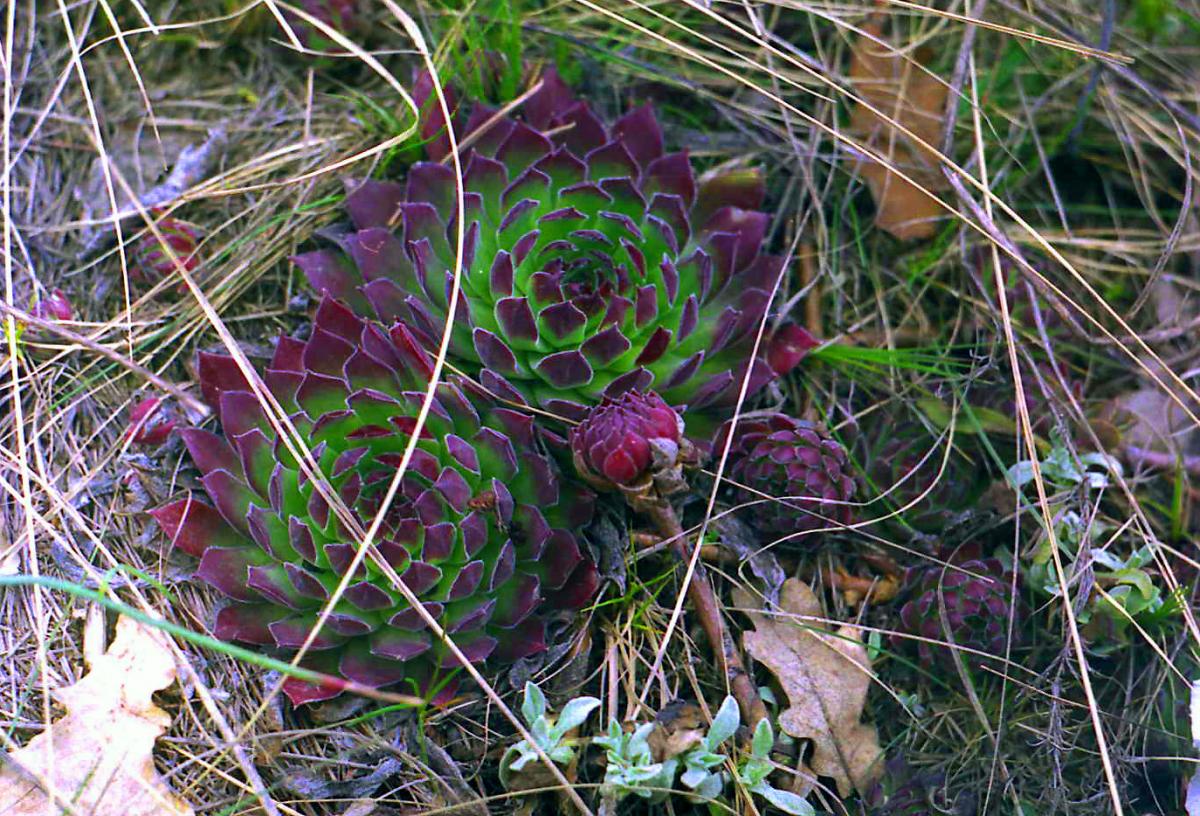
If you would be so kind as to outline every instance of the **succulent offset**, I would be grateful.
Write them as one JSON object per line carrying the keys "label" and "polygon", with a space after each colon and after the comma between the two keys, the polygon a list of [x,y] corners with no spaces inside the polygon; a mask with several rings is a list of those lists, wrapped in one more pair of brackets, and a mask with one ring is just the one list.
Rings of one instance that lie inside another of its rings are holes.
{"label": "succulent offset", "polygon": [[888,760],[883,778],[865,798],[870,805],[869,816],[928,816],[933,813],[952,813],[951,805],[944,790],[944,775],[934,772],[921,772],[914,768],[902,756]]}
{"label": "succulent offset", "polygon": [[844,526],[852,520],[854,508],[851,504],[857,488],[846,450],[819,425],[778,413],[737,419],[736,427],[729,423],[722,427],[713,446],[714,456],[719,457],[731,432],[734,437],[730,446],[726,477],[749,489],[735,490],[741,501],[759,501],[750,517],[760,529],[774,534],[791,535]]}
{"label": "succulent offset", "polygon": [[[980,469],[966,467],[961,453],[952,450],[943,464],[948,437],[935,435],[918,423],[881,415],[861,440],[862,444],[856,446],[876,494],[886,495],[889,505],[902,510],[904,519],[916,529],[932,533],[942,529],[954,514],[967,508],[981,488]],[[881,504],[872,506],[875,515],[885,515],[889,509]]]}
{"label": "succulent offset", "polygon": [[387,324],[404,320],[425,346],[434,348],[451,313],[449,294],[457,260],[460,223],[463,234],[461,296],[454,309],[451,356],[494,394],[538,405],[570,419],[583,419],[587,406],[630,389],[655,389],[668,403],[691,411],[728,408],[736,402],[745,376],[751,392],[795,365],[814,341],[795,324],[765,337],[757,357],[751,352],[785,259],[762,252],[770,217],[759,211],[765,189],[759,173],[741,169],[698,181],[686,152],[665,153],[663,135],[650,106],[635,108],[608,127],[548,69],[541,89],[524,102],[520,122],[476,105],[468,118],[455,114],[454,132],[460,144],[465,218],[459,217],[456,174],[449,159],[450,140],[428,76],[419,77],[413,93],[423,113],[419,128],[430,160],[409,167],[406,183],[367,181],[351,185],[346,205],[355,229],[336,236],[336,246],[302,254],[295,259],[314,287]]}
{"label": "succulent offset", "polygon": [[133,444],[155,446],[164,444],[178,424],[178,419],[173,411],[163,405],[162,400],[156,397],[149,397],[140,401],[130,409],[129,422],[126,434]]}
{"label": "succulent offset", "polygon": [[[215,618],[215,636],[291,652],[302,645],[356,554],[354,528],[367,529],[376,517],[410,438],[432,371],[432,362],[402,323],[388,333],[327,298],[320,304],[309,340],[282,338],[262,379],[308,447],[323,487],[274,428],[232,358],[202,354],[198,369],[204,397],[216,409],[225,438],[196,428],[181,431],[212,505],[190,495],[152,513],[177,548],[200,559],[197,575],[231,598]],[[383,517],[373,554],[363,559],[302,664],[373,688],[409,680],[424,689],[458,663],[375,561],[388,564],[473,663],[491,658],[510,660],[544,649],[545,612],[587,604],[598,586],[597,572],[575,534],[592,516],[592,494],[560,479],[553,461],[541,452],[531,417],[496,405],[453,380],[441,382],[399,490]],[[284,689],[296,704],[331,697],[341,691],[338,682],[316,685],[289,679]]]}
{"label": "succulent offset", "polygon": [[[914,595],[900,610],[900,632],[921,638],[915,642],[922,661],[928,669],[935,665],[952,666],[953,660],[949,644],[1001,657],[1006,651],[1010,622],[1014,617],[1013,632],[1019,632],[1020,606],[1012,603],[1010,598],[1012,573],[997,557],[984,557],[977,545],[971,544],[950,553],[944,553],[943,563],[932,563],[910,570],[905,580]],[[913,638],[900,638],[899,643],[912,644]],[[964,659],[973,660],[975,655],[964,654]]]}
{"label": "succulent offset", "polygon": [[164,278],[176,277],[177,271],[171,252],[187,272],[193,272],[199,263],[197,252],[199,237],[195,229],[184,221],[171,217],[162,217],[157,222],[157,230],[162,236],[161,240],[152,232],[147,232],[137,243],[130,268],[130,274],[133,279],[142,283],[153,284]]}
{"label": "succulent offset", "polygon": [[605,397],[586,419],[571,431],[570,442],[576,469],[590,481],[613,485],[630,485],[642,478],[656,465],[670,467],[676,463],[683,434],[683,422],[677,413],[654,392],[629,391],[618,397]]}
{"label": "succulent offset", "polygon": [[35,317],[49,321],[69,321],[73,319],[74,313],[72,305],[67,295],[60,288],[55,288],[44,297],[38,299],[30,308],[30,313]]}
{"label": "succulent offset", "polygon": [[[361,25],[359,0],[301,0],[296,4],[299,8],[325,25],[344,35],[356,35]],[[326,50],[338,47],[324,32],[297,15],[287,11],[285,16],[304,46],[316,50]]]}

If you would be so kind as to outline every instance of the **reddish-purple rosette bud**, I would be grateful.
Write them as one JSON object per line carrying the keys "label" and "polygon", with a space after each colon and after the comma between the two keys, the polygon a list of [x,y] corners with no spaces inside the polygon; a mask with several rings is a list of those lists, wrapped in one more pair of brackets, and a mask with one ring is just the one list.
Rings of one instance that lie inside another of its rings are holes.
{"label": "reddish-purple rosette bud", "polygon": [[857,487],[846,450],[819,425],[778,413],[740,418],[735,427],[727,422],[719,432],[713,446],[713,456],[719,458],[732,429],[733,435],[725,477],[747,489],[734,490],[739,501],[759,501],[750,517],[760,529],[774,534],[791,535],[844,526],[853,519],[852,503]]}
{"label": "reddish-purple rosette bud", "polygon": [[651,392],[628,391],[618,397],[605,397],[571,433],[570,441],[576,466],[584,477],[600,484],[628,486],[644,478],[653,470],[674,467],[679,457],[683,426],[680,416],[656,394]]}
{"label": "reddish-purple rosette bud", "polygon": [[[532,404],[577,421],[604,398],[651,389],[688,414],[724,419],[743,391],[750,395],[797,364],[814,342],[797,325],[760,336],[786,259],[766,251],[771,217],[761,210],[766,188],[760,171],[741,169],[698,177],[686,149],[669,153],[653,107],[645,104],[606,124],[550,69],[544,71],[540,87],[520,108],[519,119],[499,116],[489,106],[461,104],[448,90],[449,124],[428,73],[417,77],[412,94],[420,112],[419,132],[430,161],[413,163],[404,181],[366,181],[349,184],[346,207],[354,227],[331,245],[294,258],[314,288],[383,323],[405,322],[426,348],[436,348],[448,319],[460,228],[463,236],[460,301],[455,306],[449,355],[489,390],[513,402]],[[459,145],[464,199],[459,207],[455,171],[448,161],[451,125]]]}
{"label": "reddish-purple rosette bud", "polygon": [[35,317],[49,321],[71,321],[74,316],[73,308],[66,294],[61,289],[55,288],[47,296],[40,299],[32,306],[30,313]]}
{"label": "reddish-purple rosette bud", "polygon": [[149,397],[137,403],[130,411],[128,428],[126,432],[132,442],[139,445],[158,446],[165,442],[178,423],[177,416],[156,397]]}
{"label": "reddish-purple rosette bud", "polygon": [[[360,27],[360,0],[302,0],[297,4],[303,11],[330,28],[344,35],[354,35]],[[286,13],[287,18],[297,36],[305,47],[317,50],[330,50],[339,47],[322,31],[307,21],[292,13]]]}
{"label": "reddish-purple rosette bud", "polygon": [[[1022,606],[1012,602],[1013,571],[997,557],[984,557],[978,544],[973,542],[955,551],[940,553],[942,563],[929,562],[909,570],[904,582],[915,594],[900,608],[900,631],[909,637],[894,637],[897,645],[911,649],[914,644],[925,669],[952,668],[954,664],[951,649],[958,647],[1002,657],[1006,651],[1011,620],[1014,639],[1021,631]],[[968,665],[978,662],[976,656],[964,652]]]}
{"label": "reddish-purple rosette bud", "polygon": [[[215,619],[215,636],[292,653],[305,642],[340,581],[350,580],[301,664],[333,678],[319,685],[287,679],[283,690],[296,704],[336,696],[348,681],[377,688],[404,682],[428,690],[459,666],[459,658],[432,630],[427,619],[436,620],[469,662],[510,661],[545,650],[547,613],[586,606],[599,588],[598,574],[578,532],[591,520],[594,494],[574,481],[563,479],[530,416],[495,403],[469,381],[450,376],[440,381],[396,494],[386,508],[382,504],[415,430],[434,363],[403,323],[387,332],[327,297],[319,307],[308,339],[281,338],[261,379],[309,449],[312,465],[301,467],[237,364],[229,357],[201,354],[198,366],[201,393],[216,412],[224,436],[193,428],[180,431],[208,500],[188,495],[152,513],[175,548],[200,559],[196,575],[229,598]],[[370,555],[358,563],[358,532],[379,524]],[[418,600],[412,605],[401,584]]]}
{"label": "reddish-purple rosette bud", "polygon": [[197,250],[199,239],[198,234],[192,226],[178,219],[166,217],[157,220],[157,228],[162,237],[161,241],[153,232],[147,232],[138,242],[130,269],[131,277],[140,282],[152,284],[162,279],[177,275],[176,266],[164,245],[169,248],[188,273],[194,271],[199,262]]}

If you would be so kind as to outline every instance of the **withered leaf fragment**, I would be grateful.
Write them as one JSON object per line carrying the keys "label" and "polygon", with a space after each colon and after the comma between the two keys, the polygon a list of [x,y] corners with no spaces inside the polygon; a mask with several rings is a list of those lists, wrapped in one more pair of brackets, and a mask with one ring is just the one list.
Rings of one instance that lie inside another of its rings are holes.
{"label": "withered leaf fragment", "polygon": [[[932,237],[945,210],[931,194],[947,188],[940,171],[936,146],[940,143],[949,86],[922,69],[928,57],[927,49],[917,49],[916,62],[899,47],[887,48],[867,37],[861,37],[853,48],[849,76],[856,94],[880,114],[860,102],[851,113],[851,131],[854,137],[906,174],[915,184],[894,173],[882,164],[864,155],[857,168],[867,182],[877,207],[876,225],[903,241]],[[874,38],[882,38],[882,24],[873,18],[862,29]],[[905,133],[901,127],[916,135],[924,145]]]}
{"label": "withered leaf fragment", "polygon": [[[860,722],[871,680],[870,663],[858,628],[846,625],[833,632],[812,619],[825,617],[821,604],[808,585],[794,578],[786,581],[781,590],[778,614],[748,613],[756,629],[743,634],[746,651],[775,674],[791,705],[778,716],[781,729],[792,737],[812,741],[812,751],[809,765],[813,775],[834,778],[840,794],[865,793],[882,772],[882,754],[875,726]],[[737,604],[748,609],[758,605],[748,593],[742,593]],[[798,795],[807,795],[808,790],[795,790]]]}

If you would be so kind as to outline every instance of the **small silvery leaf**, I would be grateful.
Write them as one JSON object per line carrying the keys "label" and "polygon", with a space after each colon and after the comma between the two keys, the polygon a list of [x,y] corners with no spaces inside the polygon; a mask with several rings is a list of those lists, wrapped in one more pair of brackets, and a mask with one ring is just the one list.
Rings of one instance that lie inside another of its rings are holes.
{"label": "small silvery leaf", "polygon": [[700,797],[706,800],[710,800],[714,799],[722,793],[725,785],[725,781],[722,774],[709,774],[695,789],[695,794]]}
{"label": "small silvery leaf", "polygon": [[1091,556],[1094,562],[1110,570],[1117,570],[1122,569],[1126,566],[1126,562],[1107,550],[1097,548],[1090,551]]}
{"label": "small silvery leaf", "polygon": [[769,755],[774,743],[774,739],[773,730],[768,719],[763,717],[756,727],[752,739],[752,756],[761,759],[766,759]]}
{"label": "small silvery leaf", "polygon": [[1020,461],[1009,468],[1006,475],[1009,482],[1014,488],[1018,488],[1022,487],[1033,480],[1033,464],[1029,461]]}
{"label": "small silvery leaf", "polygon": [[702,768],[691,768],[681,775],[681,782],[690,789],[696,789],[710,774]]}
{"label": "small silvery leaf", "polygon": [[734,735],[740,722],[740,715],[737,703],[734,697],[730,695],[725,698],[714,718],[704,742],[710,750],[714,750],[721,744]]}
{"label": "small silvery leaf", "polygon": [[556,763],[563,765],[569,764],[574,757],[574,752],[570,745],[558,745],[548,752],[548,756]]}
{"label": "small silvery leaf", "polygon": [[532,760],[537,758],[537,754],[532,751],[523,751],[522,746],[528,745],[523,742],[514,747],[519,752],[519,756],[509,763],[508,767],[513,771],[520,771]]}
{"label": "small silvery leaf", "polygon": [[544,716],[546,711],[546,700],[539,687],[532,682],[527,682],[525,686],[525,694],[521,709],[522,713],[528,725],[532,726],[537,719]]}
{"label": "small silvery leaf", "polygon": [[752,791],[762,796],[774,806],[793,816],[814,816],[815,810],[805,799],[793,793],[777,789],[765,783],[761,783],[753,788]]}
{"label": "small silvery leaf", "polygon": [[1080,461],[1085,467],[1090,466],[1096,466],[1104,469],[1115,475],[1123,475],[1123,469],[1120,461],[1113,457],[1100,452],[1091,452],[1080,455]]}
{"label": "small silvery leaf", "polygon": [[537,744],[544,750],[551,746],[551,740],[549,731],[549,727],[544,717],[538,717],[531,722],[529,729]]}
{"label": "small silvery leaf", "polygon": [[572,700],[563,707],[552,730],[552,734],[556,739],[561,739],[564,734],[582,724],[594,710],[600,706],[601,701],[593,697],[580,697]]}

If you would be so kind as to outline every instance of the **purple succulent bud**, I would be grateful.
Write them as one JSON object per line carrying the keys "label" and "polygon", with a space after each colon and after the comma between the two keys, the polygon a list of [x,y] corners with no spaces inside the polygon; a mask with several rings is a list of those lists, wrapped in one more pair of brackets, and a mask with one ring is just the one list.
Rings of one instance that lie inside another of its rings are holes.
{"label": "purple succulent bud", "polygon": [[605,397],[571,433],[570,442],[576,466],[587,478],[603,483],[630,485],[646,476],[653,469],[674,467],[678,457],[684,423],[678,414],[656,393],[631,390],[618,397]]}
{"label": "purple succulent bud", "polygon": [[134,444],[156,446],[163,444],[167,439],[178,423],[177,416],[156,397],[149,397],[139,402],[130,410],[129,425],[126,433]]}
{"label": "purple succulent bud", "polygon": [[[359,0],[301,0],[298,4],[303,11],[342,34],[353,34],[358,27],[360,8]],[[333,45],[325,34],[306,21],[293,14],[286,14],[289,23],[305,47],[320,50],[325,50]]]}
{"label": "purple succulent bud", "polygon": [[819,425],[778,413],[738,419],[735,427],[730,421],[721,428],[713,445],[714,455],[719,456],[732,433],[726,477],[742,487],[734,491],[740,501],[759,501],[751,518],[759,528],[773,534],[790,535],[843,526],[852,520],[854,507],[850,504],[857,489],[846,450]]}
{"label": "purple succulent bud", "polygon": [[[686,151],[670,153],[651,105],[640,106],[606,127],[551,69],[545,70],[540,90],[524,102],[522,119],[496,118],[491,107],[462,105],[447,91],[451,122],[446,122],[429,74],[418,75],[412,92],[421,114],[418,127],[430,162],[414,164],[405,183],[370,181],[353,184],[345,205],[358,232],[338,238],[338,247],[314,250],[294,259],[316,289],[383,323],[406,322],[426,349],[436,345],[447,317],[460,226],[464,237],[461,296],[456,307],[450,356],[491,390],[578,421],[596,404],[631,388],[656,390],[667,402],[689,412],[728,413],[748,380],[750,394],[795,367],[816,342],[799,326],[787,325],[754,347],[786,262],[764,250],[770,217],[759,210],[765,194],[761,172],[742,169],[697,179]],[[454,173],[443,164],[450,151],[450,127],[461,144],[464,194],[460,212]]]}
{"label": "purple succulent bud", "polygon": [[[225,436],[188,428],[181,432],[211,503],[191,496],[151,512],[175,547],[201,560],[196,575],[232,599],[217,617],[216,636],[289,651],[303,644],[342,577],[351,572],[352,583],[333,608],[303,665],[331,676],[320,685],[288,680],[283,689],[297,705],[338,695],[348,681],[377,687],[410,680],[422,689],[434,685],[457,663],[453,653],[431,636],[418,608],[409,605],[395,577],[454,640],[468,661],[511,660],[546,649],[545,612],[586,606],[599,588],[599,574],[576,535],[592,516],[592,493],[562,479],[528,416],[495,404],[458,377],[441,382],[398,494],[386,509],[381,504],[413,432],[432,370],[429,359],[404,323],[387,333],[328,298],[318,308],[309,340],[282,339],[262,379],[307,443],[324,487],[292,458],[237,365],[229,358],[203,354],[197,367],[202,394],[215,409]],[[381,522],[372,553],[359,564],[353,526],[366,530],[375,519]],[[152,398],[135,408],[142,423],[150,421],[162,408]]]}
{"label": "purple succulent bud", "polygon": [[73,319],[74,314],[72,306],[66,294],[61,289],[55,288],[47,296],[38,300],[31,308],[31,315],[49,321],[69,321]]}
{"label": "purple succulent bud", "polygon": [[138,242],[130,268],[131,276],[139,282],[151,284],[177,275],[176,267],[171,257],[172,252],[188,273],[193,272],[200,262],[196,252],[199,239],[195,229],[183,221],[170,217],[162,217],[157,222],[157,228],[162,237],[161,241],[153,232],[147,232]]}

